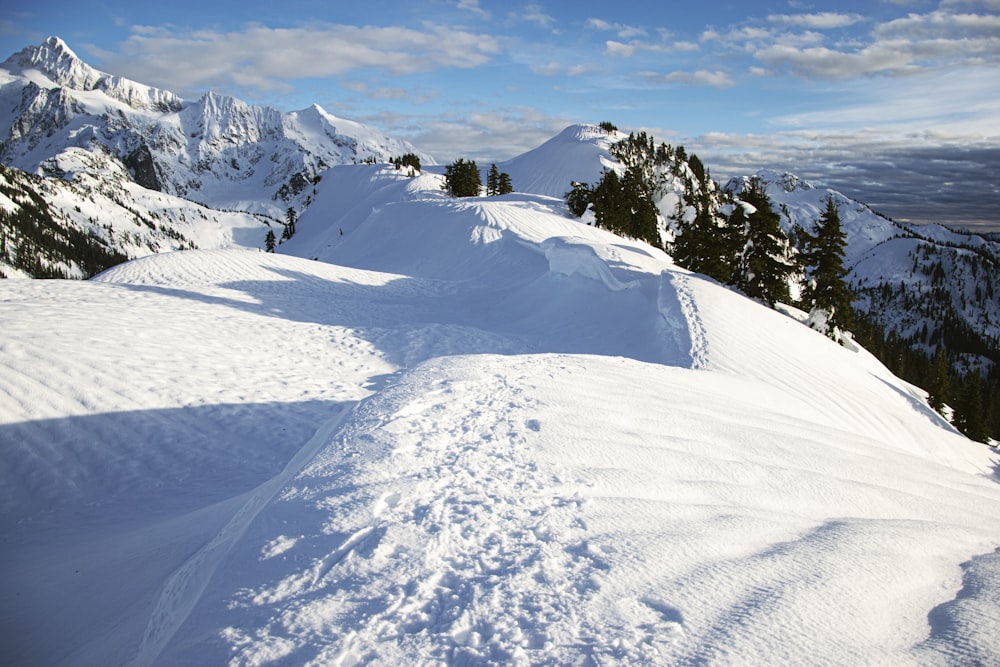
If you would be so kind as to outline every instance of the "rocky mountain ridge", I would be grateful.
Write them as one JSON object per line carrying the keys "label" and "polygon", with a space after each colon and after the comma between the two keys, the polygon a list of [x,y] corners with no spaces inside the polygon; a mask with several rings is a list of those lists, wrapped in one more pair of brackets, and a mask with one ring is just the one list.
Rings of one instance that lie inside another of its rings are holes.
{"label": "rocky mountain ridge", "polygon": [[[413,146],[359,123],[338,118],[317,107],[286,113],[273,108],[250,105],[235,98],[210,92],[195,101],[187,101],[172,93],[101,72],[82,62],[62,40],[52,36],[39,46],[27,47],[0,65],[0,162],[27,172],[64,177],[68,174],[52,169],[51,159],[70,147],[107,151],[125,166],[132,180],[146,188],[190,199],[214,208],[237,209],[282,217],[288,207],[299,210],[308,205],[308,185],[324,170],[334,165],[387,160],[393,156],[416,152]],[[422,159],[431,164],[434,159],[422,154]]]}

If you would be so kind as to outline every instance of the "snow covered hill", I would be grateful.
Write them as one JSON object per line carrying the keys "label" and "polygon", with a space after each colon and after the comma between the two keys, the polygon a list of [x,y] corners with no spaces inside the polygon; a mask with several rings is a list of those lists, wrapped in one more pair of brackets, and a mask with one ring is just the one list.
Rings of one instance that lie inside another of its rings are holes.
{"label": "snow covered hill", "polygon": [[0,65],[0,162],[33,173],[64,175],[48,162],[69,148],[109,152],[126,166],[132,180],[146,188],[188,198],[214,208],[256,212],[282,217],[287,207],[302,208],[310,195],[309,186],[316,175],[330,166],[373,160],[384,162],[391,157],[417,151],[408,143],[390,138],[372,128],[332,116],[317,106],[287,114],[271,108],[251,106],[237,99],[209,92],[197,101],[184,101],[175,94],[95,70],[80,60],[62,40],[52,36],[39,45],[24,48]]}
{"label": "snow covered hill", "polygon": [[[1000,612],[1000,456],[960,436],[927,406],[922,392],[896,378],[864,350],[841,347],[798,322],[674,266],[662,252],[571,220],[556,197],[516,194],[484,199],[449,200],[433,173],[410,178],[388,166],[337,168],[323,178],[296,235],[274,254],[235,249],[163,253],[120,265],[89,281],[3,281],[0,285],[0,448],[0,503],[4,544],[0,554],[0,651],[14,664],[213,665],[217,664],[992,664],[1000,660],[994,622]],[[338,194],[350,191],[352,206],[336,206]]]}

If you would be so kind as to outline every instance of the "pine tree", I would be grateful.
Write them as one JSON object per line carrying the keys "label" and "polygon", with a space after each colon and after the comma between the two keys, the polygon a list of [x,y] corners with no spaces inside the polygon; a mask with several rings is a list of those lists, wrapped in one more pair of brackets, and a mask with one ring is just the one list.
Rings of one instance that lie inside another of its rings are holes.
{"label": "pine tree", "polygon": [[942,413],[945,405],[950,399],[949,379],[950,371],[945,347],[941,345],[938,349],[932,365],[930,377],[927,387],[929,404],[936,412]]}
{"label": "pine tree", "polygon": [[652,201],[647,184],[640,169],[636,167],[631,167],[626,170],[621,182],[625,206],[628,210],[625,234],[634,238],[643,240],[652,245],[660,246],[657,225],[657,210]]}
{"label": "pine tree", "polygon": [[582,217],[590,205],[593,197],[593,192],[590,186],[586,183],[572,181],[570,190],[564,196],[567,206],[572,214],[579,218]]}
{"label": "pine tree", "polygon": [[509,174],[505,172],[501,172],[499,176],[498,195],[511,194],[514,190],[511,178]]}
{"label": "pine tree", "polygon": [[759,178],[754,177],[739,198],[756,209],[746,217],[743,234],[743,246],[738,265],[737,287],[748,296],[758,299],[772,306],[779,301],[787,303],[790,299],[788,280],[795,268],[790,258],[789,243],[780,226],[780,218],[774,211],[764,185]]}
{"label": "pine tree", "polygon": [[282,240],[287,240],[293,237],[296,232],[296,227],[297,215],[294,208],[289,207],[286,212],[286,221],[282,236]]}
{"label": "pine tree", "polygon": [[978,369],[973,369],[969,373],[964,384],[961,396],[955,407],[955,426],[970,439],[979,442],[987,442],[988,436],[983,403],[981,375]]}
{"label": "pine tree", "polygon": [[815,234],[802,233],[804,250],[803,261],[806,267],[806,280],[803,288],[803,301],[814,311],[825,312],[830,335],[835,335],[835,329],[846,330],[853,325],[852,293],[846,281],[847,271],[843,265],[848,236],[842,231],[838,208],[832,197],[828,195],[825,207],[817,224]]}
{"label": "pine tree", "polygon": [[466,197],[479,196],[482,186],[480,173],[475,161],[467,161],[461,158],[446,167],[443,188],[451,195],[457,197]]}
{"label": "pine tree", "polygon": [[625,199],[624,191],[617,173],[613,170],[606,170],[593,192],[592,204],[595,215],[595,225],[620,235],[624,235],[629,226],[629,220],[631,212]]}
{"label": "pine tree", "polygon": [[273,253],[275,249],[276,243],[276,238],[273,230],[269,229],[265,238],[265,248],[267,252]]}
{"label": "pine tree", "polygon": [[733,280],[737,263],[740,245],[740,238],[738,233],[742,233],[744,222],[741,209],[730,221],[712,213],[707,207],[699,210],[694,220],[689,224],[684,226],[682,232],[676,237],[672,247],[673,258],[682,266],[695,272],[704,274],[724,284],[730,284]]}
{"label": "pine tree", "polygon": [[488,172],[487,185],[487,196],[495,196],[499,194],[500,182],[500,174],[496,165],[497,164],[492,164]]}

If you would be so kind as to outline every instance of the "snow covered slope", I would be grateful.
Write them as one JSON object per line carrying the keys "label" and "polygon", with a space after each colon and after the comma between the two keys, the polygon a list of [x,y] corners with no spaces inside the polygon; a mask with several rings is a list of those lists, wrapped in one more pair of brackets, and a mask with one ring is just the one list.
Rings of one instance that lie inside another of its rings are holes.
{"label": "snow covered slope", "polygon": [[[859,664],[991,664],[1000,660],[994,622],[1000,612],[1000,458],[957,434],[927,407],[921,392],[897,379],[863,350],[844,349],[795,321],[677,268],[659,251],[571,221],[559,200],[531,194],[455,201],[444,196],[434,175],[409,179],[389,168],[364,167],[324,179],[296,237],[280,248],[303,257],[235,250],[167,252],[120,265],[89,281],[6,281],[0,284],[0,440],[2,653],[15,664]],[[334,204],[340,187],[360,193],[355,207]]]}
{"label": "snow covered slope", "polygon": [[592,184],[598,181],[604,168],[610,169],[619,162],[610,154],[610,146],[628,136],[617,131],[608,132],[595,125],[571,125],[551,139],[536,148],[499,165],[498,169],[509,174],[516,190],[561,198],[571,187],[572,182]]}
{"label": "snow covered slope", "polygon": [[[855,307],[885,329],[931,352],[945,338],[953,353],[964,352],[965,363],[991,370],[1000,351],[1000,242],[978,235],[959,232],[937,225],[914,225],[895,222],[878,214],[866,205],[833,190],[817,188],[791,174],[764,170],[755,174],[767,184],[767,193],[780,213],[786,232],[798,226],[811,232],[829,195],[836,203],[847,240],[845,263],[850,272],[848,279],[857,297]],[[725,188],[738,193],[748,179],[731,180]]]}
{"label": "snow covered slope", "polygon": [[263,248],[267,230],[272,226],[280,236],[282,224],[267,217],[243,212],[214,210],[182,198],[143,188],[130,180],[121,162],[104,153],[71,148],[46,163],[51,167],[57,168],[69,178],[40,177],[0,165],[0,275],[10,278],[43,277],[84,278],[126,259],[181,249],[239,247]]}
{"label": "snow covered slope", "polygon": [[97,71],[81,61],[61,39],[52,36],[37,46],[27,47],[0,65],[0,161],[29,172],[55,173],[46,162],[71,147],[108,151],[125,164],[133,181],[147,188],[185,197],[215,208],[259,212],[282,217],[288,205],[300,209],[308,199],[310,182],[321,171],[333,165],[380,160],[416,151],[410,144],[390,138],[370,127],[332,116],[317,106],[287,114],[271,108],[251,106],[235,98],[209,93],[196,101],[184,101],[175,94]]}

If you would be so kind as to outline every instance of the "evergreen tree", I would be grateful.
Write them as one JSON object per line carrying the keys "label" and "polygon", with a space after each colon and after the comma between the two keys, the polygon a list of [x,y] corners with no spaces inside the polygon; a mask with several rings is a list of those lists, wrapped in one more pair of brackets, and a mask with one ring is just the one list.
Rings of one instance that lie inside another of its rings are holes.
{"label": "evergreen tree", "polygon": [[945,404],[950,400],[949,377],[950,373],[946,348],[941,345],[938,349],[932,365],[930,377],[926,387],[928,392],[928,403],[936,412],[942,413]]}
{"label": "evergreen tree", "polygon": [[979,442],[987,442],[988,435],[983,403],[981,375],[978,369],[972,369],[967,377],[960,397],[955,408],[955,426],[970,439]]}
{"label": "evergreen tree", "polygon": [[294,208],[289,207],[286,212],[286,221],[282,236],[282,240],[287,240],[293,237],[296,231],[296,227],[297,215]]}
{"label": "evergreen tree", "polygon": [[451,195],[455,197],[466,197],[479,196],[482,186],[480,173],[475,161],[467,161],[461,158],[446,167],[443,188]]}
{"label": "evergreen tree", "polygon": [[505,172],[501,172],[499,176],[499,182],[497,194],[502,195],[512,193],[514,190],[511,178],[509,174]]}
{"label": "evergreen tree", "polygon": [[754,177],[739,198],[752,206],[755,210],[747,216],[743,234],[743,248],[740,254],[737,281],[737,287],[747,295],[760,300],[772,306],[779,301],[787,303],[790,299],[788,280],[794,270],[794,265],[790,258],[790,250],[788,241],[781,229],[779,216],[773,210],[770,199],[766,193],[765,186],[759,178]]}
{"label": "evergreen tree", "polygon": [[606,170],[600,181],[593,191],[592,203],[595,216],[595,225],[623,236],[630,225],[631,212],[626,200],[620,179],[614,170]]}
{"label": "evergreen tree", "polygon": [[273,253],[275,249],[276,243],[276,238],[273,230],[269,229],[265,238],[265,248],[267,252]]}
{"label": "evergreen tree", "polygon": [[499,194],[500,182],[500,174],[495,163],[490,165],[491,166],[488,172],[487,183],[487,196],[494,196]]}
{"label": "evergreen tree", "polygon": [[715,214],[707,206],[699,209],[693,222],[685,226],[680,234],[676,237],[672,247],[673,258],[682,266],[695,272],[704,274],[724,284],[731,284],[735,276],[739,255],[741,236],[745,222],[741,207],[729,221]]}
{"label": "evergreen tree", "polygon": [[414,171],[418,173],[421,169],[421,163],[419,157],[412,153],[407,153],[399,157],[394,157],[391,161],[396,170],[400,170],[404,167],[411,167],[411,175]]}
{"label": "evergreen tree", "polygon": [[837,328],[845,330],[853,325],[852,293],[846,281],[847,271],[844,266],[844,257],[848,238],[841,228],[839,213],[832,196],[828,196],[825,207],[817,224],[815,235],[802,231],[804,251],[803,260],[807,270],[802,299],[812,310],[826,313],[831,336]]}
{"label": "evergreen tree", "polygon": [[571,213],[577,217],[582,217],[591,203],[593,196],[593,192],[591,188],[588,184],[574,181],[571,184],[571,190],[564,195],[567,205]]}
{"label": "evergreen tree", "polygon": [[625,234],[633,238],[643,240],[652,245],[659,246],[659,236],[657,226],[657,210],[651,198],[650,188],[643,177],[642,171],[636,167],[631,167],[626,170],[621,182],[625,206],[628,210],[628,218]]}

